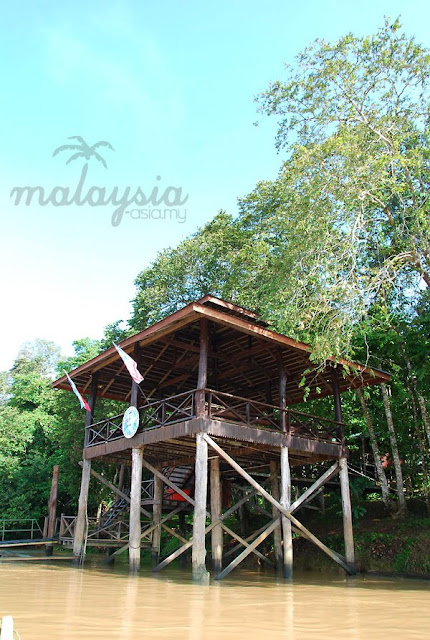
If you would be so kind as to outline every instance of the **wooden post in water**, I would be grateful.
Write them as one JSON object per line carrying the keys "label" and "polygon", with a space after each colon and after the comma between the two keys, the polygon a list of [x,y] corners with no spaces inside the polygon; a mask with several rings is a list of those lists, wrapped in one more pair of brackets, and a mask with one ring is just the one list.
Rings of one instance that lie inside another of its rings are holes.
{"label": "wooden post in water", "polygon": [[[293,571],[293,554],[292,531],[291,521],[286,516],[282,514],[281,518],[283,542],[283,574],[286,579],[291,579]],[[288,448],[285,446],[281,446],[281,493],[280,504],[289,511],[291,499],[291,479]]]}
{"label": "wooden post in water", "polygon": [[[278,572],[281,573],[283,565],[282,553],[282,533],[280,527],[276,527],[274,531],[274,552],[276,567]],[[276,461],[270,461],[271,487],[273,498],[278,501],[280,500],[279,484],[278,477],[278,470],[279,466]],[[279,516],[279,511],[272,504],[272,514],[274,518]]]}
{"label": "wooden post in water", "polygon": [[[192,551],[192,572],[193,578],[196,582],[209,583],[209,575],[206,569],[205,560],[206,556],[205,539],[206,517],[207,489],[208,447],[202,433],[197,433],[196,438],[195,479],[195,497]],[[208,347],[209,340],[208,321],[203,317],[200,321],[200,343],[199,364],[197,385],[198,389],[205,389],[207,381]],[[205,413],[205,399],[204,390],[197,395],[196,412],[197,417],[203,417]]]}
{"label": "wooden post in water", "polygon": [[[73,547],[73,564],[78,565],[83,559],[85,552],[85,542],[87,526],[87,507],[90,477],[91,467],[91,460],[83,459],[82,470],[81,486],[78,507],[78,511],[75,528]],[[86,411],[85,420],[85,439],[84,443],[86,447],[88,443],[88,427],[94,422],[93,417],[96,402],[97,392],[98,371],[92,374],[91,388],[88,403],[90,408],[90,412]]]}
{"label": "wooden post in water", "polygon": [[[291,521],[282,513],[281,518],[283,545],[283,574],[286,579],[291,579],[293,571],[293,554],[292,531]],[[281,459],[280,463],[281,469],[281,490],[280,503],[285,509],[289,510],[291,502],[291,477],[289,461],[289,452],[287,446],[281,445]],[[279,404],[281,412],[281,429],[284,434],[287,432],[286,407],[286,394],[287,376],[281,348],[277,352],[277,357],[279,376]]]}
{"label": "wooden post in water", "polygon": [[192,570],[193,580],[201,583],[208,584],[209,580],[209,574],[206,569],[205,559],[206,557],[205,538],[206,518],[207,487],[208,445],[202,433],[197,433],[196,438],[195,479],[195,499],[193,530],[192,553]]}
{"label": "wooden post in water", "polygon": [[[220,520],[222,508],[221,503],[222,498],[221,493],[220,464],[219,456],[210,460],[210,485],[211,507],[211,521],[216,522]],[[222,568],[223,544],[223,531],[220,523],[213,528],[211,533],[212,551],[212,566],[214,571],[219,572]]]}
{"label": "wooden post in water", "polygon": [[140,568],[141,527],[141,494],[142,472],[143,448],[139,447],[132,449],[131,493],[130,494],[130,514],[129,553],[129,570],[133,573],[138,572]]}
{"label": "wooden post in water", "polygon": [[[353,574],[355,571],[355,558],[352,519],[352,512],[351,505],[347,459],[344,455],[339,459],[339,474],[341,493],[343,518],[343,522],[345,549],[345,553],[347,564],[350,568]],[[342,423],[342,412],[340,394],[338,369],[334,368],[332,374],[332,384],[334,400],[335,414],[335,420]],[[338,434],[341,438],[343,445],[344,441],[343,427],[339,427]]]}
{"label": "wooden post in water", "polygon": [[[52,538],[55,534],[56,512],[57,506],[58,488],[59,466],[55,465],[53,468],[53,473],[51,487],[51,491],[48,506],[49,513],[47,529],[47,537]],[[45,553],[47,557],[52,556],[53,552],[53,545],[47,545],[45,549]]]}
{"label": "wooden post in water", "polygon": [[160,477],[154,474],[154,493],[153,497],[154,501],[153,508],[153,525],[157,525],[152,534],[152,561],[154,566],[158,565],[160,558],[161,532],[161,527],[160,523],[162,515],[163,485],[163,483]]}

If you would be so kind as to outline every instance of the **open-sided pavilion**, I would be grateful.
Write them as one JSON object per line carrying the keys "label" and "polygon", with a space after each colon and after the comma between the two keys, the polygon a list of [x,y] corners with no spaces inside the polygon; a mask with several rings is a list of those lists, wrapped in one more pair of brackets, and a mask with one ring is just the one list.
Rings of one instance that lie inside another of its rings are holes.
{"label": "open-sided pavilion", "polygon": [[[150,536],[157,571],[191,547],[194,579],[206,581],[208,577],[206,566],[206,535],[211,533],[212,566],[218,579],[224,577],[251,552],[262,556],[257,547],[273,532],[276,564],[287,578],[292,574],[292,531],[296,532],[313,542],[349,573],[354,573],[354,550],[346,448],[340,396],[347,390],[389,381],[389,374],[357,363],[331,358],[317,368],[310,358],[311,347],[273,331],[255,313],[214,297],[206,295],[119,344],[135,360],[145,380],[139,385],[133,382],[116,349],[112,347],[69,373],[80,392],[88,396],[91,413],[87,412],[78,516],[73,531],[75,558],[81,558],[84,551],[89,483],[92,460],[131,466],[131,493],[111,485],[112,490],[130,505],[129,539],[116,553],[128,548],[131,571],[139,570],[141,541]],[[345,556],[329,549],[293,516],[296,511],[337,474],[339,475],[344,522]],[[269,503],[271,511],[263,510],[269,519],[265,526],[245,540],[226,525],[225,519],[257,493]],[[93,423],[92,416],[97,398],[110,398],[138,408],[140,425],[132,438],[125,437],[122,428],[122,414]],[[291,503],[291,466],[329,462],[333,464],[299,497]],[[306,388],[308,399],[333,396],[333,420],[294,410],[294,405],[301,402]],[[187,508],[194,511],[192,538],[188,539],[168,528],[166,522],[171,515]],[[238,477],[251,488],[234,506],[223,506],[222,493],[224,479]],[[160,559],[160,536],[162,527],[177,536],[181,546],[166,558]],[[142,467],[153,473],[152,512],[147,512],[142,491]],[[228,565],[223,553],[224,534],[232,535],[244,548]],[[164,484],[173,495],[172,507],[166,515]],[[64,375],[53,383],[55,388],[71,390]],[[141,513],[152,520],[142,531]],[[208,489],[208,466],[210,470],[210,493]]]}

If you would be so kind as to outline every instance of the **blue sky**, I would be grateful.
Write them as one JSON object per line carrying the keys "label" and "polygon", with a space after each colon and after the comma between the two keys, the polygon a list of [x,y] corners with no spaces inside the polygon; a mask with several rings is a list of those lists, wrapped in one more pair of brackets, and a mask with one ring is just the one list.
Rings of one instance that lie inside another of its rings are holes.
{"label": "blue sky", "polygon": [[[282,159],[274,147],[275,122],[257,116],[254,96],[266,88],[269,82],[283,77],[283,62],[293,62],[294,56],[315,38],[335,39],[350,31],[360,35],[376,32],[385,15],[400,16],[406,31],[428,46],[429,2],[388,0],[284,2],[165,0],[161,3],[146,0],[60,3],[18,0],[14,3],[3,2],[0,26],[2,100],[0,104],[2,131],[0,170],[1,291],[2,295],[0,369],[9,368],[21,344],[37,337],[55,341],[69,355],[72,341],[83,336],[100,337],[106,324],[130,315],[135,276],[164,248],[178,243],[221,209],[236,213],[236,199],[252,190],[258,180],[274,178]],[[84,191],[93,186],[104,186],[108,195],[116,185],[121,193],[129,185],[133,192],[139,185],[148,195],[157,184],[160,194],[168,187],[177,187],[187,199],[179,214],[182,220],[132,219],[128,213],[117,227],[111,226],[112,206],[89,206],[15,205],[9,194],[17,186],[42,186],[47,196],[56,185],[75,191],[85,160],[77,159],[65,164],[71,154],[52,155],[57,146],[74,142],[69,136],[82,136],[90,145],[104,139],[115,149],[99,148],[109,168],[93,159],[89,165]]]}

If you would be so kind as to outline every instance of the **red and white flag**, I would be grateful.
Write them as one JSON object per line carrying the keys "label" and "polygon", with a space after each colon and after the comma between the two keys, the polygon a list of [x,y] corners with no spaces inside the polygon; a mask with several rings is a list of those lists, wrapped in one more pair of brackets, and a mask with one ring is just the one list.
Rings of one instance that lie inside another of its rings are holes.
{"label": "red and white flag", "polygon": [[91,409],[90,409],[89,405],[77,389],[76,386],[66,371],[65,373],[71,386],[73,391],[79,400],[80,401],[81,409],[84,408],[89,412],[91,413]]}
{"label": "red and white flag", "polygon": [[137,368],[137,364],[123,349],[114,343],[113,343],[115,347],[123,361],[128,371],[134,382],[138,384],[144,380],[144,377],[140,373]]}

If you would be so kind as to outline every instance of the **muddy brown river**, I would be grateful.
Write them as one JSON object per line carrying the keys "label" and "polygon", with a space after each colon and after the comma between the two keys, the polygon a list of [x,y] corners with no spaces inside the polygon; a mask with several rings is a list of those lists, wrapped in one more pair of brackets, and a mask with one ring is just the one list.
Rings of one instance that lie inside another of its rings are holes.
{"label": "muddy brown river", "polygon": [[241,639],[338,640],[393,640],[399,638],[409,640],[430,638],[430,582],[418,580],[375,577],[348,578],[335,574],[328,577],[312,574],[296,575],[293,584],[285,584],[271,575],[256,572],[238,571],[222,582],[215,582],[206,587],[191,584],[188,570],[172,570],[156,575],[145,569],[138,577],[131,577],[119,567],[112,569],[95,564],[77,570],[64,561],[60,563],[18,562],[0,564],[0,616],[12,615],[21,640],[84,640],[179,639],[200,640]]}

